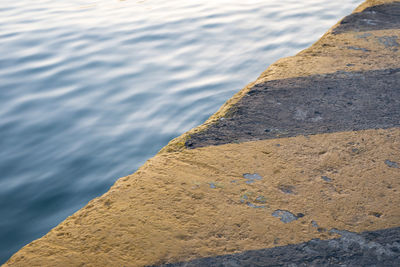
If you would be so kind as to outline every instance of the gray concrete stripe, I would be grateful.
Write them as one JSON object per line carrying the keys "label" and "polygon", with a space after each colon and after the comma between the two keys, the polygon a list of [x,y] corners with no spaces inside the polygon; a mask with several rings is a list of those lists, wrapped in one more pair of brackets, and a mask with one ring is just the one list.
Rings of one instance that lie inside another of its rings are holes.
{"label": "gray concrete stripe", "polygon": [[228,267],[245,266],[384,266],[388,267],[393,266],[399,266],[400,260],[400,227],[396,228],[367,232],[359,234],[346,231],[341,231],[333,229],[332,231],[341,235],[341,237],[336,239],[326,240],[315,239],[304,243],[251,251],[246,251],[242,253],[197,259],[192,261],[161,265],[164,267],[174,267],[183,266],[187,267],[198,266],[224,266]]}
{"label": "gray concrete stripe", "polygon": [[393,29],[398,29],[400,26],[400,2],[396,2],[388,4],[373,6],[367,8],[361,12],[352,14],[345,17],[335,29],[333,29],[333,34],[340,34],[346,32],[352,31],[359,32],[376,30]]}
{"label": "gray concrete stripe", "polygon": [[301,135],[370,129],[396,127],[400,126],[400,69],[387,69],[362,72],[338,72],[330,74],[270,81],[256,85],[235,105],[231,108],[226,117],[211,125],[203,131],[193,134],[185,143],[186,147],[192,148],[255,140],[271,139]]}

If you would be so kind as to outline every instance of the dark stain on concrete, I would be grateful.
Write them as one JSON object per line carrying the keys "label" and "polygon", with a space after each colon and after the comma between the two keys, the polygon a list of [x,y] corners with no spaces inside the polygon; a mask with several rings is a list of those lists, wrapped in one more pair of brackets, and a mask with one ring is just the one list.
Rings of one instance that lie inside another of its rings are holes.
{"label": "dark stain on concrete", "polygon": [[356,38],[363,39],[367,39],[367,38],[372,36],[372,34],[370,33],[362,33],[364,34],[357,35]]}
{"label": "dark stain on concrete", "polygon": [[385,46],[385,47],[394,51],[398,51],[398,49],[400,46],[400,45],[397,40],[398,40],[398,36],[381,36],[383,37],[378,37],[378,41]]}
{"label": "dark stain on concrete", "polygon": [[359,32],[368,31],[390,29],[400,28],[400,2],[395,2],[382,5],[379,5],[367,8],[361,12],[352,14],[345,17],[335,29],[333,29],[333,34],[339,34],[351,31]]}
{"label": "dark stain on concrete", "polygon": [[396,127],[400,126],[400,68],[359,72],[348,72],[340,71],[332,74],[318,75],[270,81],[253,86],[250,90],[237,104],[233,106],[223,120],[213,124],[203,131],[192,135],[185,143],[187,148],[192,148],[256,140],[271,139],[304,135],[368,129]]}
{"label": "dark stain on concrete", "polygon": [[247,206],[254,208],[264,208],[267,206],[263,205],[256,205],[250,202],[245,203],[247,204]]}
{"label": "dark stain on concrete", "polygon": [[366,52],[370,52],[370,50],[368,50],[368,49],[355,46],[348,46],[347,49],[356,50]]}
{"label": "dark stain on concrete", "polygon": [[316,239],[303,243],[266,249],[247,251],[241,253],[212,257],[196,259],[192,261],[161,265],[165,267],[173,267],[184,266],[188,267],[199,266],[232,266],[305,266],[384,266],[388,267],[395,266],[399,266],[400,258],[400,227],[395,228],[366,232],[360,234],[333,229],[331,233],[340,234],[340,238],[325,240]]}

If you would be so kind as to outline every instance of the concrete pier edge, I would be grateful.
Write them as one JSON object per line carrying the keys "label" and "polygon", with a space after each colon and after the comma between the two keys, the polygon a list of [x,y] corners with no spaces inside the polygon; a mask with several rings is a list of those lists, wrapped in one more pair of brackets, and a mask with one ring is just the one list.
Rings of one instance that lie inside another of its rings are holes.
{"label": "concrete pier edge", "polygon": [[202,125],[173,140],[134,174],[119,179],[104,195],[93,200],[41,238],[25,246],[8,260],[3,266],[307,266],[327,265],[332,266],[398,266],[400,257],[400,0],[367,0],[335,25],[313,45],[294,56],[278,60],[252,82],[230,99]]}

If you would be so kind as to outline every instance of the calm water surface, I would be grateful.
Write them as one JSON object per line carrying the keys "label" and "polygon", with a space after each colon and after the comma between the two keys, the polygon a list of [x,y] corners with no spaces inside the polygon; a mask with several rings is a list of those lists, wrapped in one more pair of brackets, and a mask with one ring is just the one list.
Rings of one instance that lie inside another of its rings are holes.
{"label": "calm water surface", "polygon": [[363,0],[252,0],[248,1],[202,0],[93,1],[85,0],[54,1],[42,0],[28,1],[2,0],[0,14],[0,265],[17,250],[29,242],[40,237],[93,198],[105,192],[118,178],[132,173],[170,140],[204,121],[238,90],[254,79],[270,64],[279,58],[292,55],[314,42],[341,17],[352,11]]}

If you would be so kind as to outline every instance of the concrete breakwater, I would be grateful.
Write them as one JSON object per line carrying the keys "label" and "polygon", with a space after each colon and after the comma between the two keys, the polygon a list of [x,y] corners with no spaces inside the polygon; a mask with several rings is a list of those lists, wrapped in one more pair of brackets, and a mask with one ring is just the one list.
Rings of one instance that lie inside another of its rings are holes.
{"label": "concrete breakwater", "polygon": [[43,237],[25,246],[8,261],[4,266],[143,266],[150,265],[235,266],[301,264],[375,264],[387,266],[394,265],[400,261],[400,61],[400,1],[367,1],[336,25],[311,47],[292,57],[282,59],[272,65],[255,81],[239,92],[204,124],[175,139],[135,173],[119,180],[106,194],[89,202],[87,206],[68,218]]}

